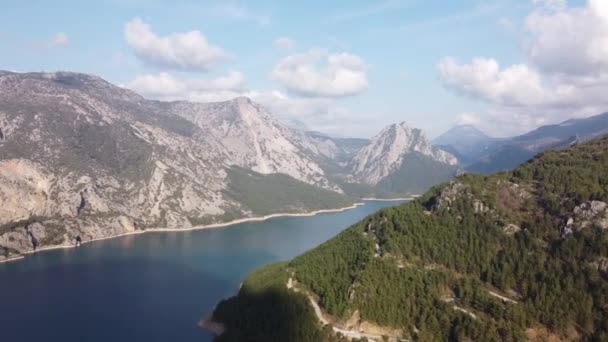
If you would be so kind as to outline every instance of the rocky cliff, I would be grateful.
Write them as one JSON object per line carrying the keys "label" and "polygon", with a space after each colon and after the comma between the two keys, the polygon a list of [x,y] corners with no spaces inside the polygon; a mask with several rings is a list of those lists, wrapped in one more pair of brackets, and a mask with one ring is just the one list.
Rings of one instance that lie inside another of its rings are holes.
{"label": "rocky cliff", "polygon": [[[38,246],[69,244],[79,235],[85,241],[153,227],[186,228],[196,224],[211,223],[241,217],[253,216],[257,213],[239,200],[239,194],[229,190],[231,181],[227,171],[234,167],[242,167],[266,175],[287,174],[290,190],[295,185],[308,191],[321,191],[318,196],[343,193],[340,188],[328,180],[322,168],[311,159],[314,155],[306,146],[304,135],[278,124],[262,107],[245,98],[219,103],[202,104],[183,102],[167,103],[147,100],[133,92],[113,85],[95,76],[67,72],[22,74],[2,72],[0,76],[0,130],[0,245],[13,252],[27,252]],[[301,211],[322,208],[293,205],[290,210]]]}

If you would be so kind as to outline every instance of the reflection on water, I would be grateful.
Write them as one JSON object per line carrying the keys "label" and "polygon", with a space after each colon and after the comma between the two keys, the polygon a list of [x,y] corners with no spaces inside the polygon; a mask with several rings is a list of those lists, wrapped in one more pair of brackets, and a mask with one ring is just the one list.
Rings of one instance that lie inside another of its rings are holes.
{"label": "reflection on water", "polygon": [[277,218],[262,222],[244,223],[220,229],[180,232],[157,232],[128,236],[86,244],[79,248],[56,250],[35,254],[20,262],[0,264],[0,335],[3,341],[144,341],[210,341],[211,337],[196,326],[197,322],[210,311],[219,300],[234,294],[244,276],[258,266],[274,261],[288,259],[317,245],[369,214],[383,207],[396,204],[388,202],[370,202],[365,205],[346,212],[321,214],[313,217],[297,217]]}

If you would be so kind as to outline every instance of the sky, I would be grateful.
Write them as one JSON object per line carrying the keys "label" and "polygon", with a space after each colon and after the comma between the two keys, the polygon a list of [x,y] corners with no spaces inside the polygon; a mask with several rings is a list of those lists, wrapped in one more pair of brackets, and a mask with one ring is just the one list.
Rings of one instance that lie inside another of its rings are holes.
{"label": "sky", "polygon": [[299,127],[345,137],[371,137],[388,124],[404,121],[433,137],[458,124],[471,124],[494,136],[508,136],[523,133],[539,126],[602,113],[608,110],[608,0],[382,0],[290,1],[268,0],[253,1],[137,0],[78,1],[2,0],[0,15],[0,69],[22,72],[63,70],[94,74],[118,85],[132,89],[148,98],[164,100],[221,101],[240,96],[247,96],[264,105],[277,117]]}

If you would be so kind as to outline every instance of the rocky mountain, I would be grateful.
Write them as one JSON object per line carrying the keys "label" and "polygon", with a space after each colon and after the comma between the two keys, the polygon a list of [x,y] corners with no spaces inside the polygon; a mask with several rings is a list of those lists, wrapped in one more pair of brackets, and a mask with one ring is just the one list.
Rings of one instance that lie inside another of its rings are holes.
{"label": "rocky mountain", "polygon": [[475,162],[471,163],[465,167],[469,171],[475,172],[488,173],[512,168],[529,159],[538,153],[548,149],[569,147],[573,144],[584,142],[608,133],[608,113],[582,119],[574,119],[568,120],[559,124],[543,126],[525,134],[511,138],[492,142],[485,148],[485,152],[478,156]]}
{"label": "rocky mountain", "polygon": [[[150,101],[131,91],[113,85],[95,76],[67,72],[45,73],[22,73],[0,72],[0,204],[0,246],[15,252],[26,252],[37,246],[71,244],[77,236],[85,240],[117,235],[154,227],[183,228],[273,212],[300,211],[342,206],[353,202],[341,194],[342,190],[326,176],[324,170],[313,160],[315,156],[303,134],[278,124],[264,109],[245,98],[219,103],[206,104]],[[260,182],[274,185],[260,198],[241,194]]]}
{"label": "rocky mountain", "polygon": [[432,144],[456,156],[462,165],[466,165],[478,159],[481,155],[485,153],[490,146],[499,139],[491,137],[487,135],[472,125],[460,125],[453,127],[433,140]]}
{"label": "rocky mountain", "polygon": [[305,133],[309,142],[315,146],[313,149],[319,155],[339,164],[340,164],[350,161],[356,153],[369,143],[369,139],[353,138],[341,138],[329,136],[320,132],[308,131]]}
{"label": "rocky mountain", "polygon": [[351,338],[381,341],[562,341],[585,340],[602,341],[608,339],[608,310],[605,303],[608,287],[608,136],[569,148],[547,151],[513,170],[489,175],[465,174],[428,192],[414,201],[380,211],[364,219],[318,247],[289,261],[264,266],[247,277],[236,295],[219,303],[212,315],[204,322],[223,327],[216,341],[345,341]]}
{"label": "rocky mountain", "polygon": [[302,131],[285,125],[275,118],[263,107],[244,97],[217,103],[167,102],[148,100],[129,90],[115,86],[99,77],[71,72],[37,73],[17,73],[0,71],[0,216],[0,247],[13,254],[31,251],[37,247],[72,244],[77,237],[85,241],[155,228],[185,228],[280,212],[298,212],[352,205],[356,197],[371,196],[393,197],[416,193],[453,176],[456,166],[455,158],[431,145],[421,132],[401,124],[388,127],[372,140],[329,137],[321,133]]}
{"label": "rocky mountain", "polygon": [[164,103],[161,108],[166,114],[180,116],[194,123],[220,145],[226,163],[253,170],[262,174],[281,173],[286,174],[298,180],[333,191],[342,192],[340,188],[329,182],[322,168],[312,160],[314,156],[320,153],[302,133],[281,124],[264,108],[245,97],[239,97],[231,101],[215,103],[203,103],[181,102]]}
{"label": "rocky mountain", "polygon": [[421,130],[408,127],[406,122],[387,126],[365,146],[357,152],[347,166],[356,181],[397,193],[415,192],[428,189],[431,185],[444,181],[454,176],[458,163],[457,159],[450,154],[433,146]]}

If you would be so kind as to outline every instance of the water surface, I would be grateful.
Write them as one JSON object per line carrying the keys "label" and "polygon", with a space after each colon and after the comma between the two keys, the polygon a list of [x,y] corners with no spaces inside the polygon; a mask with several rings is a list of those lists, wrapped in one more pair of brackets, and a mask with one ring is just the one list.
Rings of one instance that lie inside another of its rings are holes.
{"label": "water surface", "polygon": [[325,241],[359,220],[383,207],[396,205],[396,202],[367,202],[362,206],[345,212],[320,214],[312,217],[292,217],[276,218],[261,222],[241,223],[226,228],[183,232],[159,232],[128,236],[86,244],[79,248],[48,251],[36,254],[16,262],[0,264],[0,335],[4,341],[211,341],[212,337],[197,326],[197,322],[209,313],[218,301],[234,294],[245,275],[260,265],[275,261],[289,259]]}

